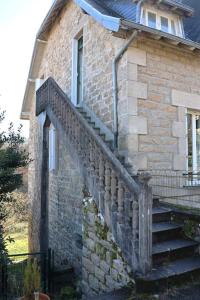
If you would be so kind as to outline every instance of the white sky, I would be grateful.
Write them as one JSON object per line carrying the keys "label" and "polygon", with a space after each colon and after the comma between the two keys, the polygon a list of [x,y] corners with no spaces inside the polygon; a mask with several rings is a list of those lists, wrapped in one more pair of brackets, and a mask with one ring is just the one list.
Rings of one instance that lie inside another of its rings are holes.
{"label": "white sky", "polygon": [[28,137],[28,121],[23,121],[19,119],[26,83],[28,75],[35,38],[37,32],[53,1],[51,0],[0,0],[0,38],[1,36],[0,45],[0,108],[6,111],[6,121],[0,125],[5,131],[8,123],[13,122],[17,128],[18,124],[23,124],[23,132],[26,137]]}

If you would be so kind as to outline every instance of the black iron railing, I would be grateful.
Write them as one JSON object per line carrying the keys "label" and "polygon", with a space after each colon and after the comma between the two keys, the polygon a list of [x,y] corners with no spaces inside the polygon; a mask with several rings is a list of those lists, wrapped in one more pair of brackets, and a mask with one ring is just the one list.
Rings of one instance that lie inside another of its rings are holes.
{"label": "black iron railing", "polygon": [[151,171],[151,179],[150,184],[152,187],[154,196],[158,197],[161,199],[171,202],[175,204],[179,204],[184,205],[190,207],[196,207],[200,206],[200,173],[184,172],[177,171],[161,170],[157,170],[155,171]]}
{"label": "black iron railing", "polygon": [[40,286],[42,291],[47,292],[49,288],[50,284],[49,278],[50,274],[51,266],[51,249],[47,252],[25,253],[20,254],[10,255],[0,261],[0,277],[1,281],[0,288],[1,289],[0,294],[0,299],[3,300],[16,299],[23,296],[25,272],[28,262],[32,261],[36,261],[38,265],[40,272]]}

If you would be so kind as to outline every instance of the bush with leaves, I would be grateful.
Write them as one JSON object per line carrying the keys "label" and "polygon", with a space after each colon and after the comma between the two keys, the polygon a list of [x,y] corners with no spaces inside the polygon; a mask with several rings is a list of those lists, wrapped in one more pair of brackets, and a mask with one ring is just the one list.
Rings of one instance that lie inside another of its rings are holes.
{"label": "bush with leaves", "polygon": [[[22,185],[22,174],[18,173],[19,168],[25,167],[29,162],[29,158],[28,154],[22,146],[25,141],[21,134],[22,126],[21,126],[15,131],[12,123],[11,122],[7,133],[2,131],[0,134],[0,260],[7,254],[6,247],[6,242],[3,236],[3,225],[5,221],[8,216],[8,212],[9,204],[14,203],[14,198],[12,192],[14,191]],[[5,117],[5,112],[0,110],[0,125]]]}

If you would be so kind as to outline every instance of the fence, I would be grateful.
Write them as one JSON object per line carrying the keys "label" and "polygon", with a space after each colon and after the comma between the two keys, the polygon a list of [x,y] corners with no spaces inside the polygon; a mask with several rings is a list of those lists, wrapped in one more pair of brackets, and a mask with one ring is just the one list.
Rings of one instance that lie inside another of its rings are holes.
{"label": "fence", "polygon": [[195,208],[200,208],[200,173],[184,173],[173,171],[166,171],[161,170],[157,171],[151,171],[151,179],[150,184],[152,187],[154,196],[158,197],[162,200],[175,204],[177,204]]}
{"label": "fence", "polygon": [[7,300],[16,299],[23,296],[24,284],[24,279],[25,271],[27,267],[28,263],[36,262],[40,270],[39,275],[40,284],[42,291],[47,292],[51,285],[50,281],[51,261],[51,252],[50,250],[46,253],[39,252],[37,253],[27,253],[23,254],[9,255],[5,260],[1,260],[0,267],[0,277],[1,281],[0,288],[1,289],[0,294],[0,300]]}

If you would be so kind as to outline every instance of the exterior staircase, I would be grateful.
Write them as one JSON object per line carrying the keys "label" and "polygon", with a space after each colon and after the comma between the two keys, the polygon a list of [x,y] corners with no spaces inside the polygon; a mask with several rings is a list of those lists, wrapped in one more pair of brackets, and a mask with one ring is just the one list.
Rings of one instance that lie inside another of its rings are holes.
{"label": "exterior staircase", "polygon": [[[108,139],[106,133],[99,128],[84,109],[76,108],[58,85],[52,78],[48,78],[38,90],[36,96],[36,116],[39,116],[42,112],[46,112],[47,120],[43,129],[43,140],[47,136],[48,128],[48,124],[52,122],[57,129],[65,136],[68,149],[81,175],[88,194],[95,200],[99,211],[102,215],[106,223],[113,235],[115,241],[121,250],[124,258],[131,267],[134,273],[137,272],[144,274],[151,268],[152,228],[152,191],[148,184],[149,176],[146,174],[141,174],[133,178],[123,157],[114,151],[113,146],[113,141]],[[43,181],[40,185],[44,186]]]}
{"label": "exterior staircase", "polygon": [[[152,228],[152,270],[144,276],[138,276],[137,281],[137,290],[142,293],[147,292],[149,293],[162,291],[168,287],[183,280],[192,280],[194,275],[200,275],[200,257],[198,254],[199,243],[187,238],[184,234],[182,225],[176,223],[172,221],[172,216],[174,212],[172,208],[160,204],[159,199],[155,198],[153,201],[152,217],[153,221]],[[102,139],[113,152],[113,140],[109,139],[106,139],[106,134],[103,132],[82,107],[78,108],[78,110],[87,121],[89,125],[93,127],[96,132]],[[117,157],[130,174],[132,174],[131,165],[127,164],[124,156],[118,155]]]}
{"label": "exterior staircase", "polygon": [[186,238],[184,235],[182,226],[173,222],[172,217],[173,209],[163,206],[158,199],[154,199],[152,209],[152,191],[148,184],[149,179],[147,174],[143,174],[136,176],[132,176],[131,165],[127,164],[125,158],[114,151],[113,144],[113,139],[109,139],[106,134],[83,108],[75,108],[71,102],[53,79],[49,78],[40,88],[37,92],[36,111],[37,116],[44,111],[52,122],[63,130],[67,137],[69,150],[75,158],[85,180],[90,194],[94,197],[100,212],[104,217],[105,221],[113,234],[116,242],[121,249],[124,257],[132,268],[133,272],[137,275],[137,288],[140,293],[148,292],[159,291],[167,287],[171,282],[179,281],[186,278],[191,279],[194,274],[199,274],[200,270],[200,256],[198,256],[198,243]]}
{"label": "exterior staircase", "polygon": [[174,222],[172,217],[174,213],[173,209],[160,203],[158,199],[154,199],[153,204],[152,217],[153,215],[152,233],[153,237],[152,242],[153,242],[152,251],[152,270],[144,276],[137,276],[137,288],[139,292],[160,292],[169,287],[175,284],[183,283],[187,281],[192,280],[197,276],[200,275],[200,257],[198,253],[199,251],[199,243],[186,237],[183,231],[183,226]]}

